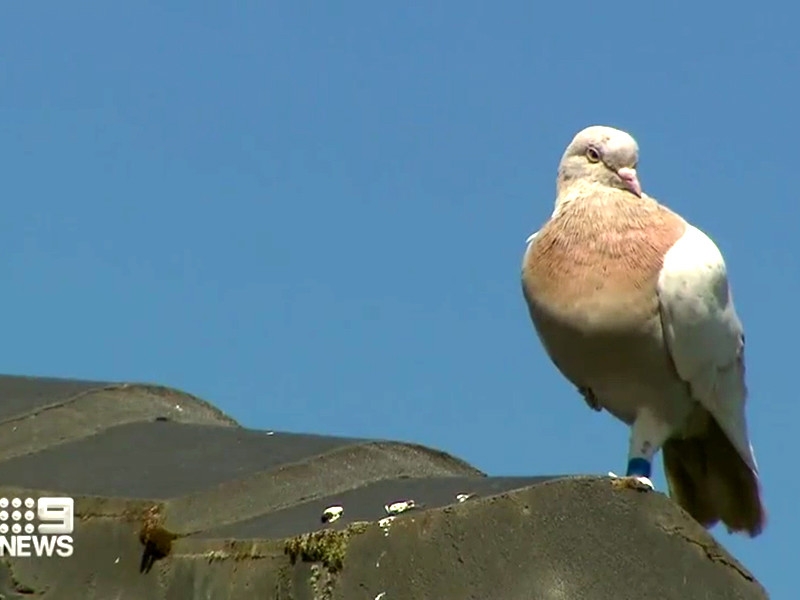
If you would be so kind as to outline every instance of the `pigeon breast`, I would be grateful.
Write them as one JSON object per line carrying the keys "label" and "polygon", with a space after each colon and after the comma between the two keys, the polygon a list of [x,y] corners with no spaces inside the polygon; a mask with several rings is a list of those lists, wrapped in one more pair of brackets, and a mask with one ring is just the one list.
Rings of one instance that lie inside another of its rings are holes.
{"label": "pigeon breast", "polygon": [[[646,196],[640,198],[620,190],[585,186],[578,182],[564,193],[563,199],[553,216],[530,243],[524,258],[522,273],[523,289],[537,333],[551,358],[562,373],[577,386],[590,388],[601,397],[604,389],[625,382],[633,394],[642,393],[637,387],[651,387],[674,381],[675,374],[663,345],[656,286],[665,254],[686,231],[686,222],[678,215]],[[619,415],[626,422],[634,417],[632,413]]]}

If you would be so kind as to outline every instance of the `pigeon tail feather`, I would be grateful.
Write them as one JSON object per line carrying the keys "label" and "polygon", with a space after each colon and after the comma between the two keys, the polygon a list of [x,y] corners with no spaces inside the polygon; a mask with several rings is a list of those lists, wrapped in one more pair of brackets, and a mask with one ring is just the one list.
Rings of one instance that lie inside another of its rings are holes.
{"label": "pigeon tail feather", "polygon": [[759,535],[765,527],[766,513],[760,498],[758,477],[747,465],[714,419],[709,417],[705,431],[693,437],[668,439],[662,450],[665,473],[671,497],[696,520],[705,527],[710,527],[722,520],[730,533],[745,532],[751,537]]}

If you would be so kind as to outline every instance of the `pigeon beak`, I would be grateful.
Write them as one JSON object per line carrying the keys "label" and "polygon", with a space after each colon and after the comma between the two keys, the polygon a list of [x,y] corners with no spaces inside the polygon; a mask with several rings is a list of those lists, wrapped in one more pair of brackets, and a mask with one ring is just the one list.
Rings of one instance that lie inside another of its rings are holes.
{"label": "pigeon beak", "polygon": [[624,183],[626,188],[640,198],[642,193],[640,183],[635,169],[627,167],[618,169],[617,174]]}

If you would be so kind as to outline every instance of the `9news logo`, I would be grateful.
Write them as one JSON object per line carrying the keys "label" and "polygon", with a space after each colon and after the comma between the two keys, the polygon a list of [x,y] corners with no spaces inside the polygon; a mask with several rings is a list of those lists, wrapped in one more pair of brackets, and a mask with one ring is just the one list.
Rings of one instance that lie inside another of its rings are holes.
{"label": "9news logo", "polygon": [[53,557],[54,553],[57,557],[71,557],[74,551],[72,534],[74,527],[74,499],[67,497],[43,497],[36,500],[32,498],[14,498],[10,499],[2,497],[0,501],[0,556],[19,557]]}

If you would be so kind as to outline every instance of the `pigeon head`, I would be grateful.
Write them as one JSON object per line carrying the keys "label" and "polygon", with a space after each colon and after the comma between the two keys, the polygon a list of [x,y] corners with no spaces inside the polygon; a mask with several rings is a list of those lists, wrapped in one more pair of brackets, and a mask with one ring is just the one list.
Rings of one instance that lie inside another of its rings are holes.
{"label": "pigeon head", "polygon": [[558,172],[558,190],[576,181],[595,183],[624,190],[640,197],[642,193],[636,170],[638,162],[638,144],[631,135],[621,130],[606,126],[592,126],[582,130],[576,135],[568,146],[562,157]]}

